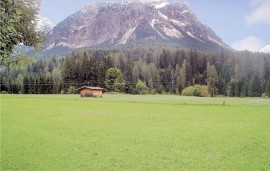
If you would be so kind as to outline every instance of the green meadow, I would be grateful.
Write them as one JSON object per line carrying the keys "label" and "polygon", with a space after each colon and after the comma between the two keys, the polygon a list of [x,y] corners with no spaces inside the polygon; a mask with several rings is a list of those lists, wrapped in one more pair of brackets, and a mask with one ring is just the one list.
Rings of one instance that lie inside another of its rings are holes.
{"label": "green meadow", "polygon": [[82,98],[77,95],[1,95],[1,170],[270,170],[270,100],[261,98],[204,98],[161,95],[109,95],[105,94],[102,99]]}

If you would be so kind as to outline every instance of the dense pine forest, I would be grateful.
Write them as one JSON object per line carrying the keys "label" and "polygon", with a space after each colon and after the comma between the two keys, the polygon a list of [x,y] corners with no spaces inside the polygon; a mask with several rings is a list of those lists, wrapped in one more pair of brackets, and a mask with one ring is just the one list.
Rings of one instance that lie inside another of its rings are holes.
{"label": "dense pine forest", "polygon": [[66,56],[60,56],[32,58],[25,63],[20,63],[12,64],[7,67],[2,67],[0,72],[1,90],[2,93],[23,94],[67,94],[76,93],[76,89],[83,85],[103,87],[112,92],[119,92],[133,94],[144,94],[148,93],[155,94],[175,94],[179,95],[186,87],[202,85],[207,88],[209,95],[214,96],[219,95],[240,97],[254,97],[269,96],[270,86],[270,54],[254,53],[246,51],[240,52],[204,52],[193,50],[189,50],[174,48],[141,48],[130,50],[120,49],[106,50],[89,49],[85,48],[77,50]]}

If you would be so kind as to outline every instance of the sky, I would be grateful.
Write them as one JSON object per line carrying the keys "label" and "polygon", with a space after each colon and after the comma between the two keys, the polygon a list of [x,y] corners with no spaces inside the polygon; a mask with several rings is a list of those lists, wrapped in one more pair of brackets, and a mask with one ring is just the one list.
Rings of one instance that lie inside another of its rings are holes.
{"label": "sky", "polygon": [[[237,50],[243,50],[258,51],[270,43],[270,0],[180,0],[186,2],[187,2],[192,10],[203,23],[211,27],[223,41],[232,47]],[[52,21],[55,25],[63,20],[70,15],[76,12],[85,6],[92,3],[100,2],[103,0],[43,0],[40,15],[47,18]]]}

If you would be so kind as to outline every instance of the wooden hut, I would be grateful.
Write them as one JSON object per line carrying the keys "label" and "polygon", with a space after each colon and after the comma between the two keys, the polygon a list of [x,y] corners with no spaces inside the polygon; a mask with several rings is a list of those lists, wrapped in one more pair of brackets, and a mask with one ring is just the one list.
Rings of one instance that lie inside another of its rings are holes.
{"label": "wooden hut", "polygon": [[94,87],[84,86],[76,90],[79,90],[80,92],[81,97],[102,97],[102,95],[105,91],[106,93],[106,90],[102,88],[98,87]]}

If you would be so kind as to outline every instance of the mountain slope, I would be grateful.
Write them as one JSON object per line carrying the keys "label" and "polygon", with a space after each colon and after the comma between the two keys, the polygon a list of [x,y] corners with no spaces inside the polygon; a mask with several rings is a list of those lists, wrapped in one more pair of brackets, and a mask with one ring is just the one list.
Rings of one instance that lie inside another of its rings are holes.
{"label": "mountain slope", "polygon": [[173,44],[182,47],[203,50],[216,50],[225,49],[230,50],[232,49],[220,39],[211,28],[201,23],[185,3],[176,2],[171,3],[161,0],[141,0],[141,2],[137,2],[101,3],[93,4],[86,7],[74,14],[70,16],[53,28],[49,35],[50,40],[46,43],[44,51],[46,51],[56,47],[66,47],[74,49],[84,47],[111,47],[128,44],[141,42]]}
{"label": "mountain slope", "polygon": [[266,45],[263,49],[260,50],[260,52],[265,53],[270,53],[270,45]]}
{"label": "mountain slope", "polygon": [[42,30],[46,32],[46,33],[52,30],[54,26],[54,25],[48,18],[44,17],[43,17],[39,15],[37,21],[37,30]]}

